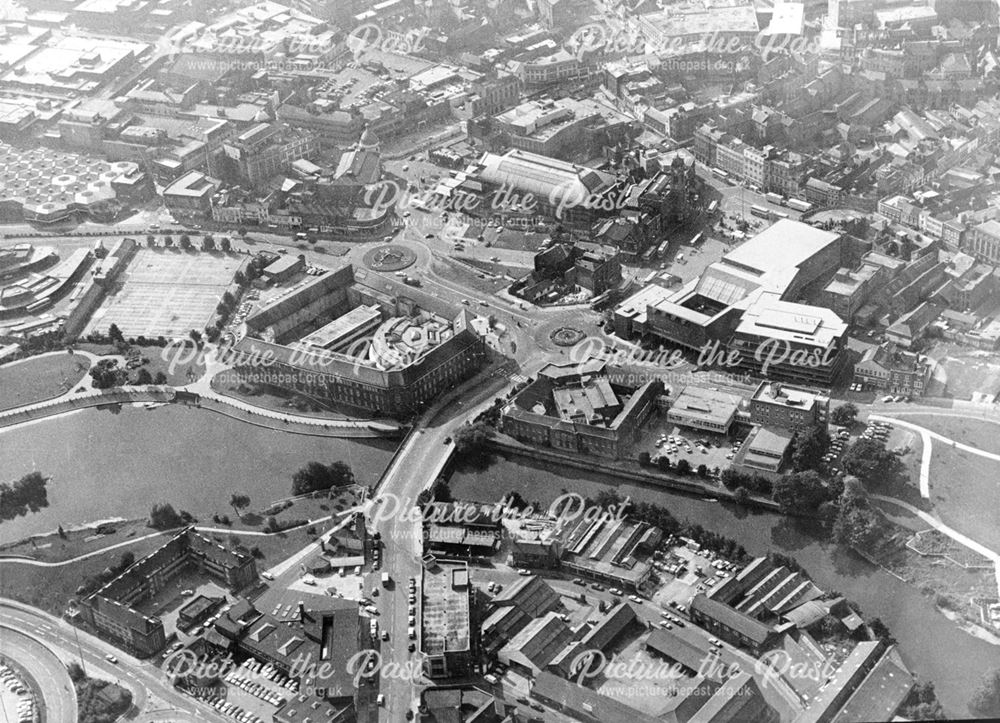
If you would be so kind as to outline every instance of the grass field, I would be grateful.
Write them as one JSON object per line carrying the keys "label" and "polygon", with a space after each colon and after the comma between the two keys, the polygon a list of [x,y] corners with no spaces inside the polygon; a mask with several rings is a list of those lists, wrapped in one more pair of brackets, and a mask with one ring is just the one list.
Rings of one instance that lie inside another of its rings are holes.
{"label": "grass field", "polygon": [[[921,426],[955,440],[988,452],[1000,453],[1000,423],[994,422],[981,418],[976,418],[972,412],[969,416],[960,416],[957,412],[953,415],[926,415],[916,414],[899,415],[901,420]],[[935,441],[935,452],[942,443]]]}
{"label": "grass field", "polygon": [[934,509],[945,523],[991,549],[1000,551],[1000,506],[996,503],[1000,492],[1000,463],[956,450],[935,442],[930,474],[931,497]]}
{"label": "grass field", "polygon": [[69,390],[84,377],[90,366],[90,361],[82,357],[66,353],[41,357],[0,368],[0,390],[4,390],[0,397],[0,411],[43,401],[60,395]]}

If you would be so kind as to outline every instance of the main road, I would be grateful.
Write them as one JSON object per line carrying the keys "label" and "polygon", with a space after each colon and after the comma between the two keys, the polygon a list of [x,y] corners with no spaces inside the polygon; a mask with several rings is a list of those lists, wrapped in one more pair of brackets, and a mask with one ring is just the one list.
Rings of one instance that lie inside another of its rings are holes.
{"label": "main road", "polygon": [[[8,599],[0,599],[0,617],[3,621],[3,635],[0,639],[0,652],[8,651],[9,630],[32,639],[65,665],[72,662],[82,663],[88,676],[116,682],[131,691],[135,707],[142,712],[142,721],[152,716],[161,721],[173,720],[186,723],[194,720],[226,722],[226,718],[210,707],[198,702],[176,690],[162,671],[152,662],[141,661],[126,654],[114,646],[86,632],[77,630],[67,622],[31,607]],[[72,702],[72,715],[62,708],[59,716],[50,716],[50,720],[66,723],[77,720],[75,692],[70,699],[64,688],[68,676],[63,666],[61,676],[55,669],[55,681],[64,691],[62,696],[54,696],[55,704],[68,709]],[[113,664],[106,658],[112,656],[119,661]]]}

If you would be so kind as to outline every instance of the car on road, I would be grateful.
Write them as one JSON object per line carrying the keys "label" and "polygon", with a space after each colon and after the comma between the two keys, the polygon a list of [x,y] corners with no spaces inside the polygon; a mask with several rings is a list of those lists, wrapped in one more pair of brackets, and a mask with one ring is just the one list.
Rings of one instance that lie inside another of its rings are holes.
{"label": "car on road", "polygon": [[384,707],[385,705],[385,695],[380,693],[377,697],[376,702],[379,707]]}
{"label": "car on road", "polygon": [[572,581],[573,584],[581,586],[585,586],[587,584],[580,578],[574,578]]}
{"label": "car on road", "polygon": [[517,571],[519,576],[528,576],[531,574],[529,570],[525,569],[520,569]]}
{"label": "car on road", "polygon": [[492,685],[498,685],[498,680],[493,674],[489,674],[484,675],[484,680]]}
{"label": "car on road", "polygon": [[410,642],[408,646],[408,651],[412,653],[413,652],[415,651],[416,647],[415,643],[414,642]]}
{"label": "car on road", "polygon": [[598,583],[591,583],[591,588],[596,591],[604,591],[606,588],[602,585]]}
{"label": "car on road", "polygon": [[383,630],[381,635],[381,639],[384,641],[388,641],[389,639],[389,634],[387,630]]}
{"label": "car on road", "polygon": [[633,594],[628,596],[628,599],[633,602],[638,604],[642,604],[644,602],[643,599],[638,596]]}
{"label": "car on road", "polygon": [[117,664],[118,660],[115,656],[111,654],[106,654],[105,659],[109,662],[113,664]]}

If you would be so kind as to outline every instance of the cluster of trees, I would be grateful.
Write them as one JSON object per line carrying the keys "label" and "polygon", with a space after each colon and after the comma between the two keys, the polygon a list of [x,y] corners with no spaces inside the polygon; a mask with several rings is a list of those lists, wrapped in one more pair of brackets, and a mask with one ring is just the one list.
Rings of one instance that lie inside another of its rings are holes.
{"label": "cluster of trees", "polygon": [[237,301],[233,294],[227,290],[224,292],[222,297],[216,308],[216,312],[219,316],[221,320],[229,316],[229,315],[235,306]]}
{"label": "cluster of trees", "polygon": [[810,470],[821,470],[823,463],[823,459],[830,447],[831,440],[824,424],[815,424],[803,432],[797,433],[792,442],[791,463],[794,471],[799,472]]}
{"label": "cluster of trees", "polygon": [[25,475],[15,482],[0,484],[0,519],[8,519],[25,514],[29,510],[33,512],[48,505],[46,485],[48,481],[38,470]]}
{"label": "cluster of trees", "polygon": [[306,524],[307,520],[301,519],[294,519],[279,521],[273,516],[269,516],[265,521],[264,531],[270,533],[277,533]]}
{"label": "cluster of trees", "polygon": [[843,458],[843,465],[845,470],[865,482],[885,481],[891,479],[900,473],[902,465],[897,455],[886,449],[884,443],[873,439],[860,439],[847,450]]}
{"label": "cluster of trees", "polygon": [[118,367],[117,360],[111,359],[100,359],[91,369],[89,373],[92,379],[93,386],[97,389],[108,389],[126,384],[128,380],[128,376],[126,371]]}
{"label": "cluster of trees", "polygon": [[340,460],[327,465],[313,461],[293,474],[292,495],[300,495],[320,491],[324,491],[349,485],[354,483],[355,479],[350,466]]}
{"label": "cluster of trees", "polygon": [[847,402],[834,409],[831,415],[831,421],[835,424],[841,426],[848,427],[854,424],[856,420],[858,412],[858,408],[852,402]]}
{"label": "cluster of trees", "polygon": [[946,715],[937,697],[933,682],[916,683],[912,689],[899,710],[898,715],[905,719],[922,721],[931,720],[946,720]]}
{"label": "cluster of trees", "polygon": [[970,710],[979,717],[996,719],[1000,717],[1000,667],[986,673],[972,699],[969,705]]}
{"label": "cluster of trees", "polygon": [[833,528],[834,538],[840,544],[861,549],[871,549],[884,537],[885,526],[882,514],[872,507],[865,491],[859,480],[854,477],[849,477],[845,479]]}
{"label": "cluster of trees", "polygon": [[461,463],[472,466],[487,466],[490,460],[489,443],[494,437],[494,428],[485,421],[477,421],[460,428],[454,435],[455,452]]}
{"label": "cluster of trees", "polygon": [[234,493],[231,495],[230,504],[236,513],[237,517],[242,518],[241,510],[246,509],[250,504],[250,498],[248,495],[240,493]]}
{"label": "cluster of trees", "polygon": [[132,707],[132,693],[125,688],[107,681],[88,678],[79,664],[72,662],[67,666],[69,675],[74,684],[78,702],[78,716],[80,723],[113,723],[126,713]]}
{"label": "cluster of trees", "polygon": [[[454,500],[449,483],[443,478],[438,478],[430,488],[424,490],[418,495],[417,500],[418,506],[423,507],[432,502],[443,503],[450,503]],[[524,509],[522,507],[517,509]]]}
{"label": "cluster of trees", "polygon": [[[687,475],[692,473],[693,469],[689,461],[683,458],[679,459],[676,464],[671,464],[670,459],[666,456],[659,456],[654,464],[648,452],[643,452],[638,455],[638,461],[641,466],[654,466],[662,472],[667,472],[672,470],[679,475]],[[697,475],[703,478],[708,477],[708,469],[706,465],[700,464],[696,471]]]}
{"label": "cluster of trees", "polygon": [[750,493],[764,496],[768,496],[772,493],[773,487],[771,480],[763,475],[742,473],[730,467],[722,471],[720,480],[727,489],[732,490],[739,494],[738,490],[742,488],[749,496]]}
{"label": "cluster of trees", "polygon": [[773,486],[772,499],[780,505],[784,513],[818,513],[822,516],[831,517],[835,512],[834,507],[843,490],[843,483],[838,479],[826,480],[815,471],[807,470],[783,475]]}
{"label": "cluster of trees", "polygon": [[179,514],[169,503],[157,503],[152,506],[148,522],[149,527],[159,530],[167,530],[172,529],[196,522],[191,514],[183,510]]}

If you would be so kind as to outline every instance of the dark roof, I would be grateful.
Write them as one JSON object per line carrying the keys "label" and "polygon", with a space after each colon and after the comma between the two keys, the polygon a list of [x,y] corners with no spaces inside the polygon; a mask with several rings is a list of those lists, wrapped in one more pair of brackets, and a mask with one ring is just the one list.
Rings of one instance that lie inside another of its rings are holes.
{"label": "dark roof", "polygon": [[766,641],[773,632],[771,628],[751,617],[740,612],[729,606],[707,597],[703,594],[698,594],[693,599],[690,605],[691,612],[697,611],[736,631],[755,643],[760,644]]}
{"label": "dark roof", "polygon": [[551,701],[574,717],[584,721],[627,721],[631,723],[661,723],[661,721],[623,703],[576,684],[550,673],[543,671],[536,676],[530,694],[540,700]]}

